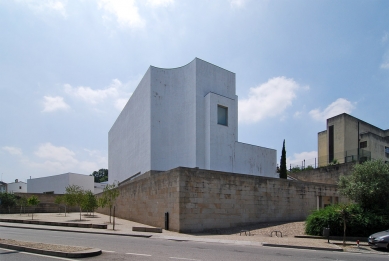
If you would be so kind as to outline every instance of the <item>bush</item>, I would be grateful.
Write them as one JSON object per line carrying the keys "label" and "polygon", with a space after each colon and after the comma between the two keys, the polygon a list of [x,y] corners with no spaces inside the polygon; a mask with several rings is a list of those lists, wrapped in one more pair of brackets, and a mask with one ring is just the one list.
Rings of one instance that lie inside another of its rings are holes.
{"label": "bush", "polygon": [[[387,229],[389,226],[389,217],[386,215],[378,215],[369,211],[365,211],[357,204],[349,204],[349,218],[347,222],[346,236],[362,236],[366,237],[373,233]],[[313,211],[307,218],[305,232],[309,235],[313,235],[322,236],[322,229],[328,225],[329,225],[331,230],[330,233],[331,236],[343,236],[343,223],[339,205],[331,205],[322,209]]]}

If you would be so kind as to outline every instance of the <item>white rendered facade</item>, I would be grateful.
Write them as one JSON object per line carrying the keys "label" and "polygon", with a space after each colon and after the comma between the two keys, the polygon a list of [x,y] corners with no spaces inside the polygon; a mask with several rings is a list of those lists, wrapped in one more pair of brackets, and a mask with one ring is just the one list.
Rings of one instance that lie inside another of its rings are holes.
{"label": "white rendered facade", "polygon": [[[122,181],[138,173],[143,173],[151,170],[166,171],[180,166],[262,176],[276,177],[276,150],[246,144],[238,142],[238,101],[235,91],[235,74],[197,58],[185,66],[173,69],[165,69],[153,67],[149,68],[128,102],[110,130],[108,135],[109,155],[109,182]],[[218,124],[218,107],[224,108],[227,113],[226,123]]]}
{"label": "white rendered facade", "polygon": [[7,189],[8,193],[27,193],[27,183],[19,181],[20,180],[15,180],[15,182],[7,184]]}
{"label": "white rendered facade", "polygon": [[63,174],[37,178],[27,180],[27,193],[45,193],[62,194],[66,194],[66,187],[70,185],[77,185],[87,191],[88,190],[94,192],[94,177],[92,176],[80,174],[72,173],[67,173]]}

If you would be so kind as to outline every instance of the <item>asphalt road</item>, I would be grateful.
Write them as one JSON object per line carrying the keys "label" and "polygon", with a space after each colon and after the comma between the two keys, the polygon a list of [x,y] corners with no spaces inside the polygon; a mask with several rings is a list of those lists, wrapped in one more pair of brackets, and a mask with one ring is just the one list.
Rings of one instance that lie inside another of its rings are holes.
{"label": "asphalt road", "polygon": [[[189,260],[216,261],[248,260],[263,261],[306,261],[310,260],[321,261],[347,261],[388,260],[389,256],[389,252],[382,252],[382,255],[372,254],[358,254],[343,252],[320,251],[280,248],[245,246],[233,244],[227,244],[207,243],[187,241],[177,241],[162,239],[144,238],[104,235],[76,233],[70,232],[50,231],[10,228],[0,227],[0,238],[49,243],[93,247],[103,249],[103,254],[96,257],[81,259],[84,260],[117,260],[162,261],[167,260],[172,261],[176,260],[191,261]],[[70,260],[60,258],[42,257],[0,249],[0,260]]]}

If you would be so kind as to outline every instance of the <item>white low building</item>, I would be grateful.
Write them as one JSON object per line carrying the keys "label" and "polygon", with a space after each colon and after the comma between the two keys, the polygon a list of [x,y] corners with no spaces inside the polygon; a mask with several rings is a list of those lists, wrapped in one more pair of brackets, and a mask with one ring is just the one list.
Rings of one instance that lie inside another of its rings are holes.
{"label": "white low building", "polygon": [[27,180],[27,193],[35,193],[58,194],[66,194],[66,187],[73,185],[79,185],[82,189],[87,190],[94,192],[94,177],[92,176],[82,174],[70,173],[66,173],[62,174],[38,178],[30,179]]}
{"label": "white low building", "polygon": [[195,168],[271,177],[277,177],[276,168],[276,150],[242,143],[238,141],[238,98],[236,94],[235,79],[236,74],[197,58],[185,66],[173,69],[163,69],[150,66],[130,99],[120,114],[109,132],[108,142],[109,168],[109,183],[123,181],[134,175],[139,175],[151,170],[164,171],[181,166]]}
{"label": "white low building", "polygon": [[15,182],[7,184],[7,189],[8,193],[27,193],[27,183],[20,181],[17,179],[16,178]]}
{"label": "white low building", "polygon": [[103,192],[105,187],[107,186],[108,182],[106,182],[96,183],[95,181],[94,186],[94,194],[98,194]]}

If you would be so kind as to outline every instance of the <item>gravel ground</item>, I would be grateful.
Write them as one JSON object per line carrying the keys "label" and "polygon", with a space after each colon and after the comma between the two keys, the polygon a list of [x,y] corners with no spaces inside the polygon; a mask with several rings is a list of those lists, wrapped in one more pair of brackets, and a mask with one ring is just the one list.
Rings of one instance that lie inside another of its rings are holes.
{"label": "gravel ground", "polygon": [[43,250],[47,250],[61,252],[66,252],[70,253],[82,251],[87,250],[92,248],[83,247],[71,246],[64,245],[48,244],[31,242],[23,241],[19,241],[8,239],[0,239],[0,243],[4,244],[8,244],[12,245],[25,247]]}

